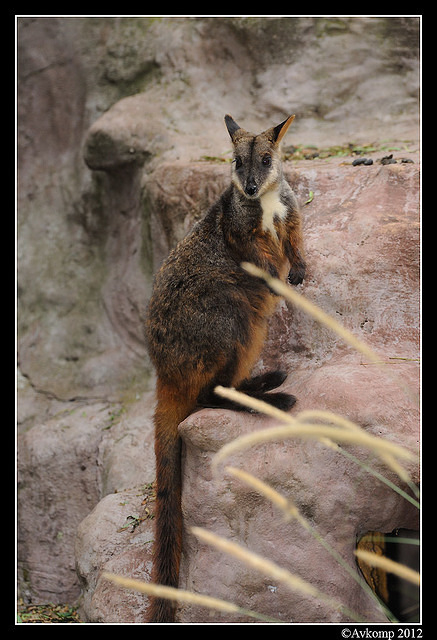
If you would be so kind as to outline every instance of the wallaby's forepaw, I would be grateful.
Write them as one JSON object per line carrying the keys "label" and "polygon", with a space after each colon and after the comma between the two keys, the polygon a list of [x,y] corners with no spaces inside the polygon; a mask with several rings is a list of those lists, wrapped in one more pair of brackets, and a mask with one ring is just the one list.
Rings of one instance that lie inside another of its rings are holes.
{"label": "wallaby's forepaw", "polygon": [[288,280],[291,285],[295,285],[300,284],[303,282],[305,275],[305,266],[299,266],[298,268],[294,268],[290,270],[288,276]]}

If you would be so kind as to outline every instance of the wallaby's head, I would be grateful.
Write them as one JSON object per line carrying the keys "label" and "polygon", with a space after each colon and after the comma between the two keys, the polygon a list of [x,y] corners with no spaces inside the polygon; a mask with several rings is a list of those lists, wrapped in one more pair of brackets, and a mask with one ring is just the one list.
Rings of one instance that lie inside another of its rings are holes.
{"label": "wallaby's head", "polygon": [[280,181],[282,174],[280,150],[280,143],[295,116],[291,116],[280,124],[257,135],[251,133],[241,128],[230,115],[225,115],[225,122],[234,147],[234,156],[232,172],[232,179],[237,188],[248,198],[258,198],[272,188]]}

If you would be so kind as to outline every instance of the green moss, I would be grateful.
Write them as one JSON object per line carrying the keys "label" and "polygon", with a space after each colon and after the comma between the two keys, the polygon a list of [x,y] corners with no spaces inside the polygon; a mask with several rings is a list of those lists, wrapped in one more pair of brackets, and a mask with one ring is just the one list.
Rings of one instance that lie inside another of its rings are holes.
{"label": "green moss", "polygon": [[333,17],[331,18],[317,18],[315,22],[315,30],[317,37],[341,35],[349,30],[349,20],[337,17]]}
{"label": "green moss", "polygon": [[77,612],[77,607],[67,604],[44,604],[40,605],[32,604],[27,605],[20,601],[17,608],[17,623],[80,623],[81,621]]}
{"label": "green moss", "polygon": [[372,143],[366,144],[346,143],[339,145],[335,145],[328,147],[320,148],[313,145],[302,145],[289,146],[284,148],[284,160],[288,161],[311,160],[316,158],[321,159],[327,159],[335,157],[360,156],[374,152],[381,152],[391,150],[408,151],[408,143],[404,144],[403,148],[390,146],[390,143],[385,142],[383,143]]}

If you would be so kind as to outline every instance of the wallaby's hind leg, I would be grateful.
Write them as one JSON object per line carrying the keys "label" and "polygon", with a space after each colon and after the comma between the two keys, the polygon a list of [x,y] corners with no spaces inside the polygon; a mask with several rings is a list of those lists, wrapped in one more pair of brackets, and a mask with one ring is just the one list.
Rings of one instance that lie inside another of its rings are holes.
{"label": "wallaby's hind leg", "polygon": [[289,409],[295,404],[296,399],[293,395],[281,392],[275,393],[267,393],[267,392],[280,386],[285,381],[287,374],[282,371],[278,370],[265,373],[243,381],[238,387],[238,390],[252,397],[259,399],[284,411]]}
{"label": "wallaby's hind leg", "polygon": [[291,394],[283,393],[279,392],[277,393],[269,393],[261,394],[256,396],[251,394],[252,396],[257,398],[283,411],[288,411],[296,402],[296,397]]}
{"label": "wallaby's hind leg", "polygon": [[249,394],[258,393],[263,393],[279,387],[284,382],[287,377],[286,373],[277,369],[276,371],[271,371],[242,381],[238,386],[238,390]]}
{"label": "wallaby's hind leg", "polygon": [[[198,408],[217,408],[228,409],[236,411],[243,411],[251,413],[259,413],[258,411],[224,398],[219,397],[212,389],[208,393],[204,393],[199,399],[197,405]],[[287,411],[296,403],[296,397],[291,394],[277,392],[279,393],[261,393],[257,394],[253,393],[247,394],[251,397],[261,400],[283,411]]]}
{"label": "wallaby's hind leg", "polygon": [[[243,381],[242,383],[238,385],[238,390],[250,396],[263,401],[281,410],[286,411],[292,407],[295,403],[296,399],[293,395],[285,393],[267,393],[267,392],[280,386],[286,378],[287,374],[281,371],[272,371]],[[257,413],[256,411],[227,399],[219,397],[214,391],[214,387],[218,384],[225,386],[231,386],[222,382],[216,382],[201,393],[198,399],[197,405],[201,408],[220,408]]]}
{"label": "wallaby's hind leg", "polygon": [[282,371],[278,370],[265,373],[243,381],[238,386],[238,390],[243,392],[252,397],[259,399],[284,411],[289,409],[295,404],[296,399],[293,395],[281,392],[275,393],[267,393],[267,392],[280,386],[285,381],[287,374]]}

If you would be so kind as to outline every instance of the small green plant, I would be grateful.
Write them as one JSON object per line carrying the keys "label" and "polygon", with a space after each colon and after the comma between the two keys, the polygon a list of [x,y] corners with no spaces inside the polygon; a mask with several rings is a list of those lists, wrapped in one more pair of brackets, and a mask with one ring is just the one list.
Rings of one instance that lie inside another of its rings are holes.
{"label": "small green plant", "polygon": [[375,152],[392,151],[399,151],[410,152],[407,142],[401,146],[394,146],[389,143],[381,144],[370,143],[366,144],[357,144],[352,142],[334,146],[320,148],[310,144],[306,145],[302,144],[286,147],[284,150],[284,160],[289,161],[309,160],[318,159],[327,159],[336,157],[359,156]]}
{"label": "small green plant", "polygon": [[18,605],[17,618],[17,623],[80,623],[81,621],[77,612],[77,608],[67,604],[46,604],[40,605],[32,604],[26,605],[20,601]]}

